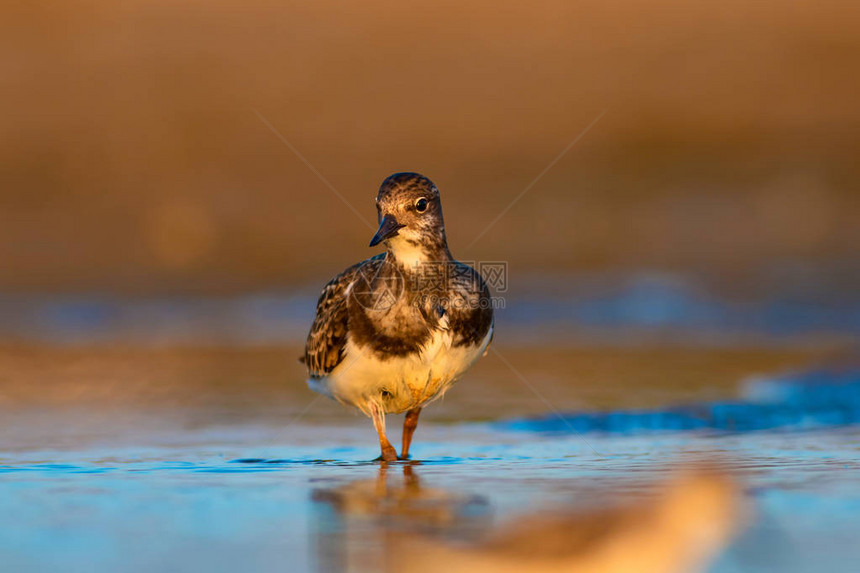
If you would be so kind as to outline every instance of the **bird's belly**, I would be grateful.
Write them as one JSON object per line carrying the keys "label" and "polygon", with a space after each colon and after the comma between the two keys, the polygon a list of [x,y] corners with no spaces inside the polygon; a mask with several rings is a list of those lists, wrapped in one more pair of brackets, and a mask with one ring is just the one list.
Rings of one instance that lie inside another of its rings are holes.
{"label": "bird's belly", "polygon": [[479,345],[458,347],[452,346],[451,334],[447,331],[438,331],[424,347],[422,352],[411,355],[381,358],[369,348],[356,346],[350,339],[346,343],[344,359],[325,379],[308,381],[314,390],[327,394],[341,402],[354,406],[369,416],[369,403],[374,402],[380,405],[386,413],[398,413],[424,405],[442,396],[451,386],[483,353],[490,339],[490,333]]}

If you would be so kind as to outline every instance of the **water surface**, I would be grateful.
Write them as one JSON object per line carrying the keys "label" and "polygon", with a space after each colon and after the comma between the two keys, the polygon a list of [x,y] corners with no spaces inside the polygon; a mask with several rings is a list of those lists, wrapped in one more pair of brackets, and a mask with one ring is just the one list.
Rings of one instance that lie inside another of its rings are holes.
{"label": "water surface", "polygon": [[[416,462],[382,466],[367,461],[376,455],[371,433],[352,426],[337,427],[296,424],[286,433],[263,427],[209,429],[185,432],[183,438],[153,435],[154,446],[143,446],[146,436],[138,436],[133,443],[104,443],[85,447],[5,453],[0,459],[0,509],[8,522],[0,531],[0,546],[8,570],[41,571],[58,568],[67,571],[234,570],[241,567],[259,571],[372,570],[384,559],[386,529],[409,529],[426,535],[479,540],[488,529],[524,514],[562,507],[589,507],[635,497],[649,491],[653,482],[689,456],[718,456],[741,479],[756,514],[746,517],[748,529],[711,570],[718,572],[761,570],[786,571],[852,571],[860,554],[854,541],[860,533],[860,486],[860,432],[856,427],[811,431],[769,431],[743,434],[675,433],[656,436],[550,435],[501,431],[490,424],[424,425],[415,448]],[[411,500],[368,496],[380,482],[395,488],[411,488]]]}

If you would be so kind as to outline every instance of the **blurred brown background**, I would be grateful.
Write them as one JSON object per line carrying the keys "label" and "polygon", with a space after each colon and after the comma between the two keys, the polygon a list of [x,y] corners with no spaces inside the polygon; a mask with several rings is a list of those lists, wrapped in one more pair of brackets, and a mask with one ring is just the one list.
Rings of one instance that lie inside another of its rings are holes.
{"label": "blurred brown background", "polygon": [[[382,178],[397,170],[417,170],[433,178],[443,191],[452,251],[462,259],[508,260],[517,272],[621,268],[712,269],[740,277],[771,261],[852,261],[860,252],[860,169],[856,160],[860,142],[860,4],[849,2],[706,2],[613,0],[577,2],[302,3],[222,0],[127,2],[5,2],[0,35],[0,291],[94,291],[142,294],[171,292],[224,293],[315,283],[366,255],[371,230],[254,114],[257,109],[370,222],[375,216],[372,200]],[[605,116],[472,249],[465,248],[553,159],[605,109]]]}

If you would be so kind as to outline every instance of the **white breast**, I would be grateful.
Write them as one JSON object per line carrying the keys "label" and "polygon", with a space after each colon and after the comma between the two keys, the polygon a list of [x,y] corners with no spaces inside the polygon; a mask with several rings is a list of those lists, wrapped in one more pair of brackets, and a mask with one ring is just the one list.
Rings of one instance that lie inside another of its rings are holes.
{"label": "white breast", "polygon": [[[479,345],[452,348],[453,335],[447,328],[446,316],[419,354],[381,360],[368,347],[359,347],[348,337],[343,361],[325,378],[307,381],[312,389],[330,396],[343,403],[354,406],[369,415],[368,405],[372,400],[383,406],[386,413],[398,413],[424,405],[442,396],[447,390],[484,352],[492,335],[492,328]],[[382,390],[387,391],[390,395],[382,399]]]}

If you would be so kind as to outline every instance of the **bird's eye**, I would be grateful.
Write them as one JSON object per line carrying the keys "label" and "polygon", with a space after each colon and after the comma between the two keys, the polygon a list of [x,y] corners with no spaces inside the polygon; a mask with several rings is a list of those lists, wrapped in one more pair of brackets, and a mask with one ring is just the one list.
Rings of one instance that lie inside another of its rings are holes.
{"label": "bird's eye", "polygon": [[420,198],[415,202],[415,207],[418,212],[423,212],[427,209],[428,203],[428,202],[426,198]]}

